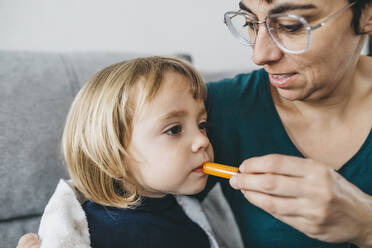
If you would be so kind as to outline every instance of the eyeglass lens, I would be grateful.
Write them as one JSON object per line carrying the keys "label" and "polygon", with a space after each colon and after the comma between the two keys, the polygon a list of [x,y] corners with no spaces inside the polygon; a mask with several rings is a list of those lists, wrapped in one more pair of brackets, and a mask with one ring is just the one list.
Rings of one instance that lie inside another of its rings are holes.
{"label": "eyeglass lens", "polygon": [[[293,51],[300,51],[306,49],[308,45],[310,33],[308,29],[308,24],[302,20],[294,17],[288,16],[269,16],[267,19],[267,27],[272,38],[280,45],[286,49]],[[235,14],[229,16],[232,25],[235,30],[236,34],[246,41],[248,45],[254,45],[259,26],[256,21],[252,19],[246,15],[242,14]]]}

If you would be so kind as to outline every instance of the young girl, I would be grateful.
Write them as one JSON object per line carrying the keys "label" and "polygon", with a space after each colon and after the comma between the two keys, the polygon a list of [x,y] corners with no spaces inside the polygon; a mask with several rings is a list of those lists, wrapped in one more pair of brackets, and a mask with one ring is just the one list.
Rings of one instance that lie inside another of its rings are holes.
{"label": "young girl", "polygon": [[213,160],[213,151],[206,134],[206,124],[207,116],[204,104],[205,88],[202,78],[189,64],[178,59],[163,57],[148,57],[133,60],[112,65],[98,72],[85,84],[76,97],[68,115],[62,141],[63,152],[72,182],[61,181],[46,208],[41,223],[39,231],[42,247],[218,247],[209,224],[196,200],[180,196],[199,193],[205,186],[208,177],[202,171],[202,163]]}

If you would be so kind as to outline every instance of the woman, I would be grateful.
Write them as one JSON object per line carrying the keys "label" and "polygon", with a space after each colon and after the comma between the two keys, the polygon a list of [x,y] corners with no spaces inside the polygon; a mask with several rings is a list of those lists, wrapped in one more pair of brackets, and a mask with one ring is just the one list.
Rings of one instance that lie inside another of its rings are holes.
{"label": "woman", "polygon": [[245,200],[239,191],[232,190],[227,183],[222,183],[224,193],[234,213],[246,247],[350,247],[351,243],[364,248],[372,245],[372,58],[359,55],[367,34],[372,34],[372,1],[272,0],[242,0],[239,12],[226,12],[225,20],[231,32],[243,43],[253,47],[253,61],[265,69],[208,85],[208,113],[211,126],[209,134],[214,148],[216,162],[240,165],[241,173],[230,179],[231,187],[244,193]]}
{"label": "woman", "polygon": [[215,151],[215,161],[232,165],[240,165],[240,173],[227,181],[221,183],[224,194],[234,213],[246,247],[372,247],[372,59],[359,55],[366,37],[372,33],[372,5],[370,0],[264,0],[242,0],[239,11],[225,13],[225,21],[232,34],[245,44],[253,48],[253,61],[265,69],[208,85],[208,106],[210,126],[209,135]]}

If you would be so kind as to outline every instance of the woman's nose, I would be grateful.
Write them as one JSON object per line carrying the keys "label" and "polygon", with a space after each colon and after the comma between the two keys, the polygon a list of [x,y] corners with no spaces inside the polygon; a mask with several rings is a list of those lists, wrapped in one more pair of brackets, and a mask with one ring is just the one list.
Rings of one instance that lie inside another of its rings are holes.
{"label": "woman's nose", "polygon": [[253,52],[252,59],[256,65],[264,65],[271,64],[279,60],[280,60],[284,53],[283,52],[275,43],[270,36],[270,35],[266,27],[267,26],[262,25],[258,30],[255,44],[253,47]]}

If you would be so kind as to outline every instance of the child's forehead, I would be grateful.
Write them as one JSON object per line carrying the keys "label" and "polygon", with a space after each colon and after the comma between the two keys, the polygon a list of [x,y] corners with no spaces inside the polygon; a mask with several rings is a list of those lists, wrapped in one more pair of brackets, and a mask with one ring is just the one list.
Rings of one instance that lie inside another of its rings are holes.
{"label": "child's forehead", "polygon": [[137,120],[136,123],[140,122],[145,123],[161,123],[166,120],[173,118],[197,118],[202,115],[206,113],[204,102],[202,99],[195,99],[191,93],[184,92],[186,93],[173,94],[169,94],[165,95],[160,93],[159,95],[155,97],[152,101],[148,101],[141,105],[139,105],[134,118]]}
{"label": "child's forehead", "polygon": [[170,104],[185,105],[185,99],[190,103],[198,104],[202,102],[204,103],[204,99],[200,96],[201,97],[195,97],[193,92],[190,86],[180,81],[168,81],[168,82],[161,84],[157,91],[152,94],[148,92],[139,92],[139,96],[140,96],[138,100],[142,101],[143,103],[147,103],[150,108],[155,104],[163,103],[166,104]]}
{"label": "child's forehead", "polygon": [[[146,101],[150,102],[159,97],[165,97],[161,95],[182,94],[189,94],[193,97],[194,93],[191,87],[192,83],[190,79],[178,72],[171,71],[163,73],[161,80],[156,82],[153,78],[145,77],[140,77],[138,81],[137,87],[135,87],[136,95],[144,97]],[[198,98],[194,100],[199,100]]]}
{"label": "child's forehead", "polygon": [[189,79],[184,76],[180,74],[170,72],[166,73],[165,73],[161,83],[159,91],[167,91],[165,92],[169,94],[173,93],[177,93],[176,94],[181,92],[189,94],[192,94],[191,89],[191,84],[190,79]]}

